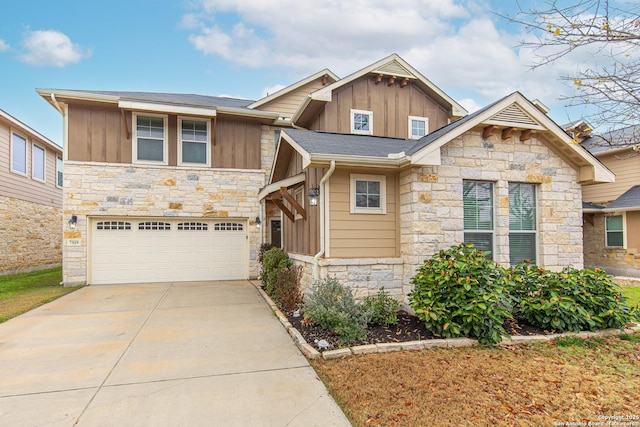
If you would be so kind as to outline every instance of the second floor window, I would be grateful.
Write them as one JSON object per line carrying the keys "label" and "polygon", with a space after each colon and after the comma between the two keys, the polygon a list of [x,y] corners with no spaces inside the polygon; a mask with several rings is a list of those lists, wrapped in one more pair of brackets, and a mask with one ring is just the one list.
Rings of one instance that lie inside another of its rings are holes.
{"label": "second floor window", "polygon": [[351,110],[351,132],[357,134],[371,135],[373,132],[373,112],[364,110]]}
{"label": "second floor window", "polygon": [[166,117],[162,116],[158,116],[138,115],[134,114],[134,120],[135,124],[134,129],[134,161],[167,164],[167,159]]}
{"label": "second floor window", "polygon": [[209,120],[198,120],[182,118],[179,119],[180,139],[180,164],[193,164],[206,166],[210,164],[209,157]]}
{"label": "second floor window", "polygon": [[40,181],[45,181],[45,152],[44,148],[34,144],[32,147],[32,164],[33,162],[32,174],[33,178]]}
{"label": "second floor window", "polygon": [[12,147],[11,145],[12,153],[12,157],[11,170],[26,175],[27,171],[27,143],[26,139],[16,133],[12,133]]}
{"label": "second floor window", "polygon": [[428,118],[422,117],[409,116],[409,139],[419,139],[425,136],[428,132]]}
{"label": "second floor window", "polygon": [[59,187],[63,187],[63,159],[57,155],[56,160],[56,169],[57,175],[56,180],[57,178],[56,185]]}

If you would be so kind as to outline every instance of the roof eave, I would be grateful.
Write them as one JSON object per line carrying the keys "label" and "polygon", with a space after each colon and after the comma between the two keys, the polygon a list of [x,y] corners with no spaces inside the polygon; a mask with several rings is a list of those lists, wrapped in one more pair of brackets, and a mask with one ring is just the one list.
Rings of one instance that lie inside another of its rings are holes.
{"label": "roof eave", "polygon": [[33,135],[39,139],[51,148],[61,153],[63,148],[39,132],[4,111],[0,109],[0,116],[9,122],[13,126],[17,127],[22,131],[29,134]]}

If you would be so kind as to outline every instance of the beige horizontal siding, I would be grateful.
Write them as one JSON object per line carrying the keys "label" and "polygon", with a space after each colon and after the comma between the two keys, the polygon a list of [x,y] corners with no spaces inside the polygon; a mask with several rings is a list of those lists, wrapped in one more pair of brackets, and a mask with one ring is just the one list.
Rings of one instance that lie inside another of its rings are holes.
{"label": "beige horizontal siding", "polygon": [[627,212],[626,215],[627,244],[628,252],[640,254],[640,212],[635,211],[633,212]]}
{"label": "beige horizontal siding", "polygon": [[599,160],[613,172],[616,176],[616,182],[583,186],[583,201],[601,204],[606,204],[611,202],[616,199],[634,185],[640,185],[640,155],[630,150],[621,154],[604,156],[599,157]]}
{"label": "beige horizontal siding", "polygon": [[[392,173],[383,173],[386,177],[386,204],[387,212],[383,214],[350,214],[350,171],[337,170],[332,177],[330,183],[330,258],[386,257],[393,257],[399,255],[398,215],[397,204],[397,176]],[[380,171],[358,171],[358,173],[377,175],[381,175]]]}
{"label": "beige horizontal siding", "polygon": [[323,87],[322,83],[322,79],[321,77],[304,85],[292,92],[279,97],[259,107],[260,110],[270,111],[279,113],[284,117],[292,117],[307,96],[307,95],[320,89]]}
{"label": "beige horizontal siding", "polygon": [[[62,207],[62,189],[56,187],[57,174],[56,169],[56,152],[52,151],[46,144],[29,134],[16,130],[19,135],[27,139],[27,175],[11,172],[11,138],[12,128],[5,121],[0,121],[0,195],[49,206]],[[45,150],[45,183],[32,179],[32,146],[34,142]]]}

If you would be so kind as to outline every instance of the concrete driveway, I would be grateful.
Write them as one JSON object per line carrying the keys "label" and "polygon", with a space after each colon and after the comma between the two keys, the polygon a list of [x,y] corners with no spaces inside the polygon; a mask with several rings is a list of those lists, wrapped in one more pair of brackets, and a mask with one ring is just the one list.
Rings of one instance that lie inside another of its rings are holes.
{"label": "concrete driveway", "polygon": [[350,426],[349,422],[254,287],[249,282],[199,282],[137,285],[89,286],[0,325],[0,424],[11,426]]}

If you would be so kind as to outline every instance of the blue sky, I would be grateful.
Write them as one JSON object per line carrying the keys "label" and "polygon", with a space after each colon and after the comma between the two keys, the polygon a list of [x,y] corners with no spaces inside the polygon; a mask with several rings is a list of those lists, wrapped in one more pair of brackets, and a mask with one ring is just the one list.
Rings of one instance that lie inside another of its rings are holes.
{"label": "blue sky", "polygon": [[62,117],[36,94],[35,88],[113,90],[191,93],[256,99],[327,67],[342,77],[396,52],[469,110],[484,106],[517,89],[531,99],[538,98],[552,109],[551,116],[560,123],[579,118],[580,111],[567,112],[556,98],[568,90],[557,81],[558,74],[575,70],[576,64],[565,62],[544,69],[528,70],[529,54],[516,48],[526,34],[516,25],[507,23],[491,12],[514,13],[512,1],[492,0],[407,0],[400,2],[385,0],[327,0],[320,2],[305,0],[181,0],[174,1],[118,0],[99,2],[65,0],[29,2],[25,0],[5,2],[0,9],[0,108],[60,144],[62,140]]}

